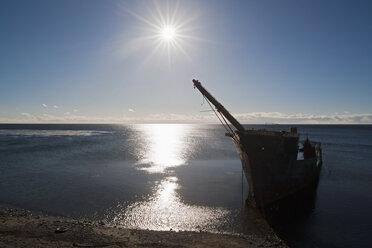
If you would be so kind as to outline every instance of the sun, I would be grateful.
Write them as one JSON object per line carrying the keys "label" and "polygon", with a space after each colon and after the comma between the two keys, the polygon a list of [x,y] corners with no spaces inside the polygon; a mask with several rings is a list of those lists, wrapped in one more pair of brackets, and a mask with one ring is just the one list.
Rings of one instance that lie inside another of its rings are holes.
{"label": "sun", "polygon": [[144,63],[148,61],[156,55],[159,58],[168,60],[168,65],[176,59],[180,60],[182,56],[192,62],[190,54],[194,52],[194,43],[198,41],[203,41],[195,31],[199,28],[196,22],[197,19],[200,15],[197,10],[189,11],[186,5],[180,6],[180,1],[169,2],[163,5],[154,0],[152,5],[144,5],[141,8],[139,14],[126,8],[126,12],[133,16],[139,21],[137,25],[138,35],[135,39],[133,51],[138,51],[138,46],[146,49],[139,49],[142,51],[148,52],[148,55],[144,57],[143,62]]}
{"label": "sun", "polygon": [[162,40],[166,42],[171,42],[175,41],[177,34],[175,27],[174,27],[170,25],[166,25],[161,28],[160,32]]}

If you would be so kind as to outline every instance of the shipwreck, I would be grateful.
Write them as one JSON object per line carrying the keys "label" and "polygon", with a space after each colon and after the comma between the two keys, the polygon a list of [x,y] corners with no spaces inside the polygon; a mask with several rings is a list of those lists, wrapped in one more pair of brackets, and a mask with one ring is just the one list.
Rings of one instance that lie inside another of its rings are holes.
{"label": "shipwreck", "polygon": [[299,142],[299,134],[296,127],[292,127],[289,131],[270,131],[265,129],[255,130],[246,130],[201,84],[198,80],[193,80],[194,88],[198,89],[216,114],[227,131],[226,135],[232,138],[236,146],[249,187],[249,193],[247,202],[257,207],[265,207],[292,196],[306,192],[306,189],[316,188],[319,180],[320,171],[322,166],[322,155],[321,144],[317,142],[311,142],[308,138],[302,143]]}

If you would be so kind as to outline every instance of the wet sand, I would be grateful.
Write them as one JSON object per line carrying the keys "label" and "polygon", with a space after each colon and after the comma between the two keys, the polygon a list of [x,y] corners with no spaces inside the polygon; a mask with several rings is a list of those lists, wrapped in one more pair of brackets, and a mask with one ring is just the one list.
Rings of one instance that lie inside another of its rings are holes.
{"label": "wet sand", "polygon": [[65,218],[57,217],[35,216],[28,211],[8,209],[2,209],[0,212],[0,247],[230,247],[234,248],[245,247],[288,247],[274,233],[263,220],[257,220],[260,232],[246,235],[220,234],[203,232],[178,231],[169,231],[132,230],[109,226],[102,222],[98,223],[94,222],[81,221]]}

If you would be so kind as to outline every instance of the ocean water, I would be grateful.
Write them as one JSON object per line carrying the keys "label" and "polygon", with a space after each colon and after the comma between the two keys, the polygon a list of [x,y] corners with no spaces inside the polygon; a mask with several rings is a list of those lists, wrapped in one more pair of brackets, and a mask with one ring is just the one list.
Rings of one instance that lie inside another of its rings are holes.
{"label": "ocean water", "polygon": [[[157,230],[187,230],[238,233],[244,233],[257,231],[244,203],[248,190],[248,185],[242,174],[241,164],[231,138],[224,136],[224,129],[218,125],[174,124],[106,125],[74,125],[0,124],[0,205],[26,209],[47,214],[99,221],[105,221],[109,224],[124,227]],[[311,140],[322,142],[323,154],[323,166],[315,200],[305,213],[295,214],[289,210],[287,216],[279,221],[271,222],[276,232],[292,247],[372,247],[372,125],[297,125],[302,140],[308,136]],[[246,125],[246,128],[266,128],[270,130],[290,130],[288,125]]]}

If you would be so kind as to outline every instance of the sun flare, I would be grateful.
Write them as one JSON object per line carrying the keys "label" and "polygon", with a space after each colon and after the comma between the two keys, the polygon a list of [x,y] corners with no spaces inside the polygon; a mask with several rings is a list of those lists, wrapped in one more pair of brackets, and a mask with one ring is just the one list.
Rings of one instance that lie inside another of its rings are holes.
{"label": "sun flare", "polygon": [[156,1],[153,1],[153,6],[149,5],[144,8],[138,13],[128,10],[126,11],[129,13],[139,21],[140,26],[138,28],[140,34],[135,40],[135,44],[142,47],[149,47],[148,54],[144,59],[144,63],[154,57],[155,55],[168,60],[169,66],[174,58],[184,57],[191,61],[190,53],[193,49],[193,42],[202,40],[196,33],[197,26],[195,22],[198,16],[199,16],[198,11],[190,11],[191,15],[184,11],[185,7],[184,6],[180,7],[180,2],[174,2],[163,5]]}
{"label": "sun flare", "polygon": [[161,36],[163,40],[163,41],[170,42],[174,41],[176,38],[177,33],[175,28],[173,26],[167,25],[168,26],[164,26],[161,30]]}

